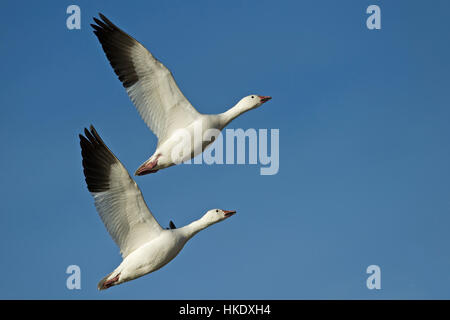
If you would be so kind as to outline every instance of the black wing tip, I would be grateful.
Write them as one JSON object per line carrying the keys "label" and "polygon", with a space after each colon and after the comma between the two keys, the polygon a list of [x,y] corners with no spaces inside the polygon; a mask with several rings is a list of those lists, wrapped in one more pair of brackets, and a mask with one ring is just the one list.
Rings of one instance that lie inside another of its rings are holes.
{"label": "black wing tip", "polygon": [[118,29],[116,25],[111,22],[106,16],[99,12],[98,14],[99,18],[95,17],[93,17],[93,19],[96,24],[91,24],[91,26],[95,29],[99,28],[103,30],[111,30]]}
{"label": "black wing tip", "polygon": [[96,17],[93,17],[93,21],[95,22],[90,24],[90,25],[94,30],[94,32],[103,33],[101,32],[106,32],[110,31],[108,26],[106,25],[104,21],[101,20]]}
{"label": "black wing tip", "polygon": [[100,137],[98,133],[92,124],[89,127],[90,134],[97,140],[95,141],[102,142],[102,144],[104,144],[102,139]]}
{"label": "black wing tip", "polygon": [[100,12],[98,14],[101,19],[106,23],[108,24],[112,24],[110,20],[104,15]]}
{"label": "black wing tip", "polygon": [[174,223],[172,223],[174,222],[170,220],[169,225],[170,226],[165,229],[167,230],[171,230],[176,229],[176,227]]}
{"label": "black wing tip", "polygon": [[101,45],[106,56],[122,84],[126,88],[128,88],[140,80],[132,60],[130,48],[133,48],[138,42],[132,37],[119,28],[108,19],[103,14],[99,13],[100,19],[93,17],[94,24],[91,24],[94,33]]}
{"label": "black wing tip", "polygon": [[109,190],[109,178],[111,165],[115,164],[118,161],[102,140],[95,128],[91,125],[89,130],[84,127],[84,136],[79,134],[82,158],[83,171],[88,189],[91,192],[101,192]]}
{"label": "black wing tip", "polygon": [[90,125],[89,128],[84,128],[84,136],[83,134],[79,134],[80,141],[81,140],[86,140],[88,143],[93,144],[100,145],[107,148],[106,144],[104,142],[93,125]]}

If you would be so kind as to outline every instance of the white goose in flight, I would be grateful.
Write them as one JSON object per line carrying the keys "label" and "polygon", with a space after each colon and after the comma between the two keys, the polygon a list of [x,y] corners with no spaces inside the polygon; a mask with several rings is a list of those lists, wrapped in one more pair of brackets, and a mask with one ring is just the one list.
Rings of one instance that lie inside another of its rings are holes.
{"label": "white goose in flight", "polygon": [[[116,26],[100,13],[101,20],[94,18],[95,24],[91,24],[98,39],[110,63],[144,121],[158,138],[157,148],[153,155],[136,170],[135,175],[145,175],[190,159],[198,155],[214,141],[220,131],[235,118],[243,113],[260,106],[272,98],[268,96],[250,95],[243,98],[233,107],[224,113],[213,115],[199,113],[185,97],[178,87],[170,71],[159,61],[140,43]],[[216,134],[208,138],[204,138],[209,129],[215,129]],[[196,132],[200,132],[200,139],[181,139],[181,137],[193,137]]]}
{"label": "white goose in flight", "polygon": [[200,231],[235,214],[237,212],[218,209],[209,210],[203,217],[181,228],[177,228],[171,223],[170,229],[163,229],[156,220],[148,208],[136,183],[130,176],[125,168],[104,143],[92,125],[89,131],[85,129],[85,136],[80,135],[80,141],[84,172],[88,189],[94,197],[96,208],[109,233],[120,249],[123,259],[118,267],[99,282],[98,289],[102,290],[132,280],[159,269],[175,258],[190,238]]}

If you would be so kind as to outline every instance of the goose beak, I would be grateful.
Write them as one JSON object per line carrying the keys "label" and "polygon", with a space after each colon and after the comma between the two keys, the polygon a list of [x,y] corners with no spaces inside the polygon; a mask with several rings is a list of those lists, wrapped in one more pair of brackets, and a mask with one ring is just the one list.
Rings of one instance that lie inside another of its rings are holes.
{"label": "goose beak", "polygon": [[156,172],[160,169],[155,169],[156,165],[157,167],[159,157],[162,155],[158,154],[154,160],[150,161],[153,157],[148,160],[145,162],[136,170],[135,175],[138,176],[147,175],[145,174],[154,173]]}
{"label": "goose beak", "polygon": [[223,210],[224,214],[226,218],[230,217],[236,213],[236,211],[232,210],[234,211]]}
{"label": "goose beak", "polygon": [[135,174],[136,176],[140,176],[148,174],[157,172],[159,170],[152,169],[154,166],[154,164],[151,164],[145,163],[139,167],[136,171]]}
{"label": "goose beak", "polygon": [[260,100],[261,98],[261,103],[264,103],[272,99],[272,97],[268,96],[259,96]]}

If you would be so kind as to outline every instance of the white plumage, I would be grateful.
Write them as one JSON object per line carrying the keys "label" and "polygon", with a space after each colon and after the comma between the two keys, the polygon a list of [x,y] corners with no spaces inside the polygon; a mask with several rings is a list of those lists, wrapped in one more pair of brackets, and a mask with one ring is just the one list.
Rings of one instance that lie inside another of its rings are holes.
{"label": "white plumage", "polygon": [[153,216],[146,204],[139,188],[124,167],[104,143],[92,125],[89,131],[85,128],[85,136],[80,135],[80,144],[82,151],[84,173],[88,188],[95,200],[95,205],[100,216],[109,233],[120,249],[123,259],[122,263],[118,267],[99,282],[98,288],[102,290],[121,283],[132,280],[159,269],[172,260],[181,250],[189,239],[204,228],[232,216],[236,212],[217,209],[210,210],[201,218],[182,228],[176,229],[163,229]]}
{"label": "white plumage", "polygon": [[[200,114],[191,104],[179,89],[170,71],[159,61],[141,44],[116,26],[100,13],[101,20],[94,18],[95,24],[91,25],[110,63],[147,126],[154,132],[158,139],[157,147],[153,155],[136,170],[136,175],[142,175],[154,172],[192,158],[199,154],[215,140],[213,138],[208,141],[194,141],[190,139],[185,139],[180,143],[180,133],[193,136],[194,128],[200,129],[201,137],[211,129],[217,129],[219,133],[228,123],[241,114],[257,107],[272,98],[268,96],[250,95],[240,100],[234,107],[223,113],[214,115]],[[174,147],[185,151],[182,157],[174,156]]]}

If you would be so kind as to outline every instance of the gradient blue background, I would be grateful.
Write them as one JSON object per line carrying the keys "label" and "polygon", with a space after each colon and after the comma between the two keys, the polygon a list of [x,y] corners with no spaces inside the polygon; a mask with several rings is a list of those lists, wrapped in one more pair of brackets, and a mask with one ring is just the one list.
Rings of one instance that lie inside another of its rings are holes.
{"label": "gradient blue background", "polygon": [[[449,91],[450,53],[448,16],[450,9],[449,1],[318,1],[167,1],[76,1],[2,2],[0,6],[1,71],[0,84],[1,209],[0,220],[0,298],[69,299],[367,299],[450,298],[450,206]],[[136,179],[152,212],[164,227],[172,220],[181,227],[211,208],[237,209],[237,215],[198,234],[172,262],[158,272],[100,293],[95,284],[121,261],[120,254],[98,217],[84,182],[78,136],[84,127],[93,123],[111,149],[132,173],[154,151],[156,139],[139,116],[113,72],[88,23],[100,11],[141,42],[172,71],[181,89],[199,112],[220,113],[250,92],[274,97],[268,104],[235,120],[228,128],[280,128],[280,172],[273,176],[260,176],[258,165],[182,165]],[[366,29],[366,8],[371,4],[381,5],[382,29],[374,32]],[[75,3],[82,8],[82,30],[66,29],[66,7]],[[373,263],[382,267],[382,290],[366,289],[366,268]],[[81,266],[81,290],[66,289],[66,267],[72,264]]]}

